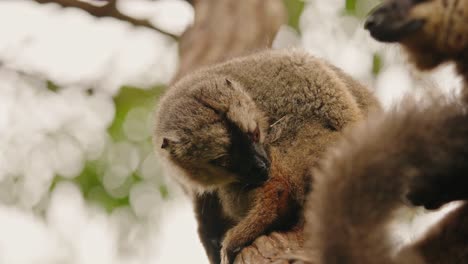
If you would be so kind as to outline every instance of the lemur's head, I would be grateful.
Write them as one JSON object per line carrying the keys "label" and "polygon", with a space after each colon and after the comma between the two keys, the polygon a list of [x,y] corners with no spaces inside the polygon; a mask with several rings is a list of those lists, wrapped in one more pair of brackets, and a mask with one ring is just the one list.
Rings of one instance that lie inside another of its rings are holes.
{"label": "lemur's head", "polygon": [[179,93],[176,89],[163,100],[157,113],[157,123],[155,135],[155,144],[162,154],[184,171],[189,181],[198,185],[203,189],[210,189],[236,182],[254,185],[260,184],[267,180],[270,163],[263,145],[267,123],[265,117],[239,83],[222,77],[208,77],[191,84],[191,87],[177,87],[184,93]]}
{"label": "lemur's head", "polygon": [[460,59],[466,60],[468,55],[468,0],[387,0],[372,11],[366,21],[365,27],[369,30],[372,36],[379,41],[388,42],[399,42],[407,49],[414,63],[421,69],[431,69],[444,62],[450,60],[456,61]]}

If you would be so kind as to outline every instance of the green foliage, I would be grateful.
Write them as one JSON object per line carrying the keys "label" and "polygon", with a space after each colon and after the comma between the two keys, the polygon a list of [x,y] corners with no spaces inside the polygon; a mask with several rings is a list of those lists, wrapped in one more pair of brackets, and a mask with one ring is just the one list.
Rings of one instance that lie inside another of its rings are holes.
{"label": "green foliage", "polygon": [[[112,197],[105,191],[101,181],[102,177],[99,170],[99,162],[87,162],[84,169],[79,176],[72,179],[72,180],[58,176],[55,177],[51,186],[50,190],[52,191],[58,183],[65,181],[69,181],[75,183],[79,187],[83,194],[85,199],[89,202],[97,204],[98,206],[102,206],[107,212],[111,212],[114,209],[120,206],[124,206],[129,204],[128,197],[126,197],[119,199]],[[136,176],[134,180],[137,180]]]}
{"label": "green foliage", "polygon": [[356,8],[357,0],[345,0],[345,9],[348,14],[355,14],[356,10]]}
{"label": "green foliage", "polygon": [[159,191],[163,199],[165,199],[169,198],[169,191],[166,185],[160,185],[159,187]]}
{"label": "green foliage", "polygon": [[53,81],[48,80],[47,79],[46,84],[47,89],[53,92],[57,92],[59,90],[59,86],[52,82]]}
{"label": "green foliage", "polygon": [[109,212],[115,208],[121,206],[128,205],[128,197],[126,197],[119,199],[112,197],[105,191],[101,181],[102,177],[99,168],[99,162],[88,162],[83,172],[77,177],[73,181],[79,185],[83,193],[86,200],[92,203],[95,203],[105,208]]}
{"label": "green foliage", "polygon": [[295,29],[299,32],[300,31],[299,26],[299,20],[305,5],[303,0],[284,0],[285,5],[288,13],[288,25]]}
{"label": "green foliage", "polygon": [[379,53],[375,53],[373,56],[372,72],[374,75],[375,76],[379,74],[381,70],[383,62],[383,60]]}
{"label": "green foliage", "polygon": [[132,108],[137,107],[142,107],[146,109],[150,112],[153,110],[156,101],[163,91],[163,87],[158,86],[148,90],[144,90],[136,87],[128,86],[123,86],[120,91],[120,92],[114,99],[115,104],[116,108],[116,115],[113,122],[108,131],[111,136],[115,141],[124,140],[125,138],[122,130],[122,126],[125,118],[127,114]]}
{"label": "green foliage", "polygon": [[345,0],[344,13],[344,15],[347,15],[354,16],[360,19],[364,19],[372,8],[378,4],[380,2],[377,0]]}
{"label": "green foliage", "polygon": [[[80,175],[71,180],[65,178],[60,176],[55,177],[50,189],[53,190],[57,184],[62,181],[70,181],[76,183],[80,188],[84,196],[87,201],[101,206],[109,212],[118,207],[130,205],[128,196],[121,198],[115,198],[108,194],[103,185],[102,181],[104,170],[106,165],[104,160],[98,160],[96,161],[88,161]],[[116,107],[116,114],[113,122],[108,130],[114,142],[123,141],[127,140],[123,132],[122,126],[126,116],[129,111],[136,107],[145,108],[150,114],[153,110],[157,99],[163,91],[163,87],[156,87],[146,90],[135,87],[125,86],[121,88],[119,94],[113,99]],[[162,198],[167,199],[169,195],[168,187],[162,184],[158,187]],[[133,173],[130,178],[132,184],[141,181],[141,177],[137,173]],[[151,151],[152,147],[147,147],[153,143],[149,139],[141,143],[146,146],[145,151]],[[46,86],[52,90],[57,90],[60,88],[49,81]]]}

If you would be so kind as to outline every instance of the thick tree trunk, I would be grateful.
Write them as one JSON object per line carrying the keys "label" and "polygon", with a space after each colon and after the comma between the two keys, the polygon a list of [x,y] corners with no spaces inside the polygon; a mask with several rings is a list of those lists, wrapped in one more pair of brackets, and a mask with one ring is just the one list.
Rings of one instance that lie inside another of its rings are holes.
{"label": "thick tree trunk", "polygon": [[202,66],[213,64],[234,57],[270,47],[275,36],[279,28],[286,20],[286,12],[282,0],[200,0],[193,1],[195,10],[195,20],[193,25],[181,36],[179,44],[180,54],[180,63],[179,70],[174,80],[176,80],[188,73]]}
{"label": "thick tree trunk", "polygon": [[[180,62],[179,69],[173,82],[187,74],[203,66],[221,62],[227,59],[246,54],[270,47],[279,28],[286,20],[286,11],[282,0],[195,0],[189,2],[194,5],[195,13],[195,22],[181,37],[179,46],[180,54]],[[297,229],[282,233],[277,232],[259,238],[250,246],[244,249],[237,257],[235,263],[240,264],[254,263],[258,264],[267,263],[299,263],[289,259],[291,255],[296,255],[302,247],[302,229]]]}

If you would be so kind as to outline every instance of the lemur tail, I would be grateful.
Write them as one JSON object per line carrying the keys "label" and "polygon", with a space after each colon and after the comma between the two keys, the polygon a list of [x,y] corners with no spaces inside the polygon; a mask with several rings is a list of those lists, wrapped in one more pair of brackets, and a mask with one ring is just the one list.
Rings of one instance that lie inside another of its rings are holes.
{"label": "lemur tail", "polygon": [[464,178],[468,173],[468,116],[466,109],[455,103],[436,102],[429,107],[422,107],[413,102],[407,103],[383,116],[373,117],[348,133],[337,147],[331,150],[321,166],[314,173],[313,190],[309,196],[305,211],[306,227],[306,248],[313,250],[317,258],[311,263],[330,264],[356,264],[425,263],[416,251],[407,250],[404,254],[395,255],[394,248],[389,238],[387,227],[397,209],[409,204],[406,200],[411,181],[417,177],[443,177],[447,175],[457,175]]}

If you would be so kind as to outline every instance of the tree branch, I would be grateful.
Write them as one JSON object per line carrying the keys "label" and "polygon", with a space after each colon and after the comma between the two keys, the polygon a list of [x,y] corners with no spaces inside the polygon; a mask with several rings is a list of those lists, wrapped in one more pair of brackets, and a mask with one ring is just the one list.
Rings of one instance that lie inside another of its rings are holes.
{"label": "tree branch", "polygon": [[184,0],[187,2],[193,6],[194,6],[196,0]]}
{"label": "tree branch", "polygon": [[193,25],[184,32],[180,39],[179,45],[180,57],[180,67],[173,81],[177,80],[184,75],[202,66],[220,62],[234,57],[243,55],[267,48],[271,47],[272,42],[280,26],[286,22],[286,11],[282,0],[190,0],[189,2],[194,5],[195,13],[195,20]]}
{"label": "tree branch", "polygon": [[101,18],[104,17],[109,17],[129,23],[135,26],[144,27],[151,29],[172,38],[173,39],[178,41],[179,37],[171,33],[164,30],[158,28],[151,24],[148,20],[144,19],[138,19],[124,14],[119,11],[117,7],[117,0],[109,0],[105,5],[101,6],[97,6],[89,3],[76,0],[31,0],[40,4],[54,3],[59,5],[64,8],[77,8],[82,10],[95,17]]}
{"label": "tree branch", "polygon": [[303,264],[308,263],[300,258],[304,255],[303,251],[303,228],[299,229],[295,229],[287,232],[274,232],[266,236],[262,236],[256,239],[252,245],[245,248],[241,251],[234,262],[236,264],[246,264],[250,263],[263,264]]}

